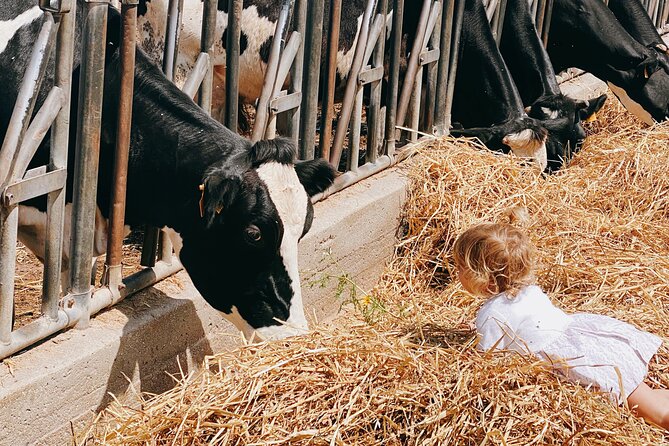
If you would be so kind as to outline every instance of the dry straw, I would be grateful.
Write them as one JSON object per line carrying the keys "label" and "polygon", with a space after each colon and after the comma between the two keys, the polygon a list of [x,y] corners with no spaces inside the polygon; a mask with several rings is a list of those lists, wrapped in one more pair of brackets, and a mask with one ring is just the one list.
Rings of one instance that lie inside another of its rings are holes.
{"label": "dry straw", "polygon": [[[512,354],[477,352],[470,324],[480,303],[464,292],[449,276],[453,271],[450,247],[459,233],[475,222],[508,220],[510,208],[525,208],[530,216],[525,226],[540,253],[539,283],[568,311],[588,311],[614,316],[667,339],[669,292],[669,142],[668,125],[645,128],[611,104],[591,129],[592,135],[569,169],[548,178],[508,157],[501,157],[461,141],[444,140],[431,142],[409,168],[412,186],[401,229],[401,241],[382,281],[371,295],[355,300],[373,326],[361,321],[320,328],[308,335],[288,341],[247,346],[209,359],[207,372],[184,378],[172,391],[146,399],[140,410],[113,404],[85,436],[87,444],[134,445],[258,445],[285,444],[308,445],[659,445],[669,441],[664,432],[635,418],[626,407],[615,407],[604,395],[558,379],[544,364]],[[669,353],[666,341],[651,365],[650,381],[669,387]]]}

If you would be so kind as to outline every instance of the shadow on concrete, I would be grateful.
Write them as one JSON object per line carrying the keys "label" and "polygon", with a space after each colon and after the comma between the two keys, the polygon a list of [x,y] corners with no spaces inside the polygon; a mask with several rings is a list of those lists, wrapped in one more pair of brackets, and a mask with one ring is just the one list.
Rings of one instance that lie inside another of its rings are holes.
{"label": "shadow on concrete", "polygon": [[[112,307],[127,317],[128,321],[124,327],[118,351],[110,370],[104,397],[96,409],[96,413],[106,408],[114,399],[112,395],[117,396],[123,401],[138,401],[138,393],[161,393],[174,387],[178,378],[191,372],[188,365],[200,367],[205,357],[212,354],[212,350],[193,302],[186,299],[173,299],[161,291],[154,288],[150,288]],[[175,307],[179,307],[179,311],[172,311]],[[155,311],[159,307],[163,311]]]}

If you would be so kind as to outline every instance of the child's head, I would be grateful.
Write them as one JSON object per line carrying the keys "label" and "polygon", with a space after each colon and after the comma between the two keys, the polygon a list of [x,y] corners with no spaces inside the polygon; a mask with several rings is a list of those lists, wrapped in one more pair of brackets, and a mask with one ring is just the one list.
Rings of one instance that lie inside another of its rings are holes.
{"label": "child's head", "polygon": [[533,280],[534,249],[527,235],[515,227],[509,224],[496,224],[490,223],[477,225],[468,229],[456,241],[454,247],[454,258],[458,271],[460,280],[466,290],[473,294],[484,297],[489,297],[500,293],[504,293],[513,298],[520,287],[531,284]]}

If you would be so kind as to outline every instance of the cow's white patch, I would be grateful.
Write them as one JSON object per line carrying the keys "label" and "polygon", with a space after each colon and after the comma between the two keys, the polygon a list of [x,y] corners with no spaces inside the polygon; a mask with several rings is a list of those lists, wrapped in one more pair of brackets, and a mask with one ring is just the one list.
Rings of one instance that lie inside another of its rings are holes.
{"label": "cow's white patch", "polygon": [[27,10],[20,14],[12,20],[0,21],[0,53],[4,52],[9,42],[18,31],[20,29],[24,26],[31,23],[42,16],[42,10],[37,6],[34,7]]}
{"label": "cow's white patch", "polygon": [[357,18],[357,28],[355,37],[351,48],[346,51],[339,50],[337,56],[337,71],[342,78],[347,78],[349,73],[351,69],[356,47],[360,33],[362,24],[364,16],[362,15]]}
{"label": "cow's white patch", "polygon": [[290,304],[290,314],[285,326],[274,326],[261,328],[256,331],[264,338],[280,338],[306,331],[307,325],[302,301],[298,262],[298,242],[303,231],[307,213],[309,197],[301,184],[293,166],[273,162],[269,162],[260,166],[257,170],[260,179],[267,185],[270,197],[275,205],[284,227],[284,233],[280,248],[280,252],[287,272],[291,280],[293,295]]}
{"label": "cow's white patch", "polygon": [[554,110],[547,107],[541,107],[541,109],[544,114],[547,118],[553,120],[558,118],[559,116],[559,112],[558,110]]}
{"label": "cow's white patch", "polygon": [[534,132],[530,129],[526,129],[519,132],[507,135],[503,139],[503,143],[510,147],[513,153],[517,156],[523,158],[531,158],[542,170],[546,168],[547,164],[547,152],[545,144],[545,138],[538,140],[534,138]]}
{"label": "cow's white patch", "polygon": [[183,246],[183,242],[182,238],[179,233],[171,228],[167,227],[163,227],[163,229],[168,236],[171,242],[176,256],[179,257],[181,250]]}
{"label": "cow's white patch", "polygon": [[235,306],[232,306],[231,313],[221,312],[220,313],[223,317],[232,323],[238,329],[243,333],[244,337],[248,340],[252,340],[254,335],[255,330],[240,314],[238,310]]}
{"label": "cow's white patch", "polygon": [[609,88],[616,96],[627,110],[636,116],[646,124],[653,125],[655,121],[650,113],[644,109],[641,105],[629,97],[625,90],[615,85],[610,82],[607,82]]}

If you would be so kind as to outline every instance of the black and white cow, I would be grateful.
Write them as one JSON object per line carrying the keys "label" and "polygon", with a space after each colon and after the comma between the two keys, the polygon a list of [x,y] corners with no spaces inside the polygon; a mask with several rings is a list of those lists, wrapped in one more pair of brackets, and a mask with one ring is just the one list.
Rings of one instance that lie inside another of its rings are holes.
{"label": "black and white cow", "polygon": [[495,41],[481,0],[466,0],[452,112],[453,120],[465,129],[455,129],[451,132],[457,136],[476,136],[491,149],[507,152],[511,150],[520,156],[534,158],[545,169],[547,161],[545,143],[548,134],[541,122],[526,115],[520,95]]}
{"label": "black and white cow", "polygon": [[608,6],[620,23],[625,29],[635,40],[643,45],[656,51],[659,56],[660,62],[665,70],[669,70],[669,49],[660,35],[648,14],[646,9],[639,0],[610,0]]}
{"label": "black and white cow", "polygon": [[[294,145],[287,140],[262,141],[254,144],[230,131],[206,114],[168,80],[142,51],[138,49],[136,70],[127,194],[126,225],[151,225],[168,229],[178,255],[196,287],[208,303],[233,321],[249,337],[255,332],[262,338],[279,338],[302,332],[308,328],[303,309],[297,258],[298,240],[311,228],[313,210],[309,197],[323,190],[333,182],[334,170],[322,160],[296,163]],[[0,66],[4,67],[0,74],[0,132],[4,135],[31,47],[39,28],[42,14],[33,0],[17,0],[0,12]],[[102,119],[98,197],[98,214],[103,225],[109,209],[119,76],[119,14],[110,8],[109,14],[104,106]],[[37,199],[20,206],[20,239],[39,257],[43,257],[45,224],[45,199]],[[48,157],[48,134],[31,165],[44,165]],[[78,59],[75,65],[72,98],[78,98]],[[73,165],[74,133],[72,133],[68,168]],[[72,175],[68,179],[67,202],[72,200]],[[41,90],[46,92],[54,80],[49,76]],[[77,123],[77,109],[72,107],[71,123]],[[80,10],[76,22],[82,23]],[[70,225],[68,212],[66,226]]]}
{"label": "black and white cow", "polygon": [[654,120],[663,121],[669,114],[669,74],[663,69],[658,53],[636,41],[625,29],[608,8],[601,0],[555,0],[549,38],[548,52],[555,71],[559,72],[570,67],[576,67],[589,72],[607,83],[626,108],[645,122],[652,124]]}
{"label": "black and white cow", "polygon": [[534,25],[528,2],[524,1],[507,2],[505,21],[500,43],[500,51],[519,90],[523,103],[529,110],[529,116],[539,119],[548,130],[547,152],[549,170],[559,169],[564,162],[568,161],[572,153],[578,149],[586,137],[581,121],[589,118],[602,107],[606,99],[606,94],[588,101],[575,100],[562,94],[548,55]]}

